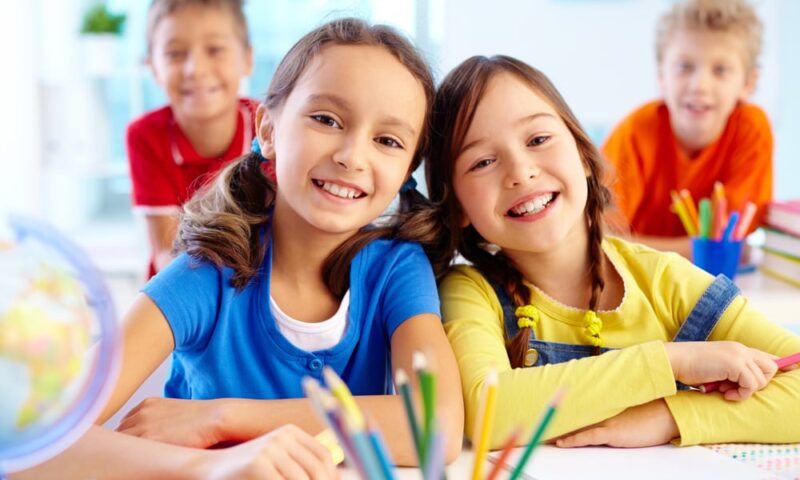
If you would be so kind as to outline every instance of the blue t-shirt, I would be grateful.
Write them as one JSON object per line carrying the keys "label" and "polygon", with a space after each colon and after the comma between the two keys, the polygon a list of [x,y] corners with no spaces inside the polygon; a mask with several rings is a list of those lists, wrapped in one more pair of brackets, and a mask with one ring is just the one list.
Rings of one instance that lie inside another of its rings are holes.
{"label": "blue t-shirt", "polygon": [[350,278],[350,302],[346,329],[340,343],[328,349],[312,352],[301,350],[289,342],[278,329],[269,309],[271,257],[271,241],[258,275],[240,292],[230,285],[232,268],[218,269],[211,263],[181,254],[142,289],[158,306],[171,327],[175,342],[171,373],[165,385],[164,396],[187,399],[208,399],[228,397],[263,399],[275,399],[304,397],[300,380],[307,375],[320,380],[323,366],[331,366],[357,395],[392,393],[390,339],[396,328],[408,318],[425,313],[440,315],[438,294],[431,266],[421,247],[413,243],[376,239],[358,252],[351,263]]}

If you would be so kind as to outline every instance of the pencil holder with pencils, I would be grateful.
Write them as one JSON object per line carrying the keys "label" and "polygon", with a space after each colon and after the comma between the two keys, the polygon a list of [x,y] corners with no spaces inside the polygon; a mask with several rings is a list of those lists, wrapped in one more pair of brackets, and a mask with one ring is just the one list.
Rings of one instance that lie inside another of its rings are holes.
{"label": "pencil holder with pencils", "polygon": [[672,202],[672,209],[678,216],[691,240],[692,261],[695,265],[714,275],[724,274],[732,280],[735,276],[741,255],[743,241],[748,232],[756,210],[755,204],[747,202],[742,213],[734,211],[729,212],[724,187],[720,182],[715,182],[712,197],[700,199],[697,209],[688,190],[675,191],[671,192]]}
{"label": "pencil holder with pencils", "polygon": [[716,240],[708,238],[698,237],[693,237],[691,241],[693,263],[704,270],[713,275],[725,274],[728,278],[733,279],[736,273],[742,249],[742,240]]}

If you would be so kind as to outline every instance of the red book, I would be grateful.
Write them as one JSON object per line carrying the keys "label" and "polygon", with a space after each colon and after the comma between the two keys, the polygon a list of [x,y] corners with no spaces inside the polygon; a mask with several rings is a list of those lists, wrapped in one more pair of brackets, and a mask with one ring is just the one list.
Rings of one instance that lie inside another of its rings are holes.
{"label": "red book", "polygon": [[800,200],[788,200],[786,201],[773,202],[769,205],[767,215],[766,221],[769,226],[794,235],[800,236]]}

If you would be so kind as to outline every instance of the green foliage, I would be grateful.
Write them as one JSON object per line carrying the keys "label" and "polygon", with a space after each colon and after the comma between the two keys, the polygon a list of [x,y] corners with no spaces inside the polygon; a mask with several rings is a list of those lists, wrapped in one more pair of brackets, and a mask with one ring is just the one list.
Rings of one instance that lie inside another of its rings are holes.
{"label": "green foliage", "polygon": [[81,33],[88,34],[92,33],[97,34],[103,33],[120,34],[126,18],[125,14],[115,14],[110,12],[104,4],[97,4],[89,9],[84,16],[81,28]]}

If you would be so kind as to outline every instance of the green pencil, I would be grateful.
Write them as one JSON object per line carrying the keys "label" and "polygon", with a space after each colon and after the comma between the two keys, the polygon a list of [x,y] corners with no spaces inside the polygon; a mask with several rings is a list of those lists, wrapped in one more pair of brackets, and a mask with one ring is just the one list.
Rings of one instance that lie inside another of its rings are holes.
{"label": "green pencil", "polygon": [[563,395],[563,390],[558,389],[550,401],[531,439],[523,453],[510,477],[510,480],[516,480],[520,476],[524,469],[525,465],[531,456],[534,449],[539,443],[543,434],[552,418],[559,403]]}
{"label": "green pencil", "polygon": [[427,467],[427,456],[433,432],[433,423],[435,415],[435,379],[432,373],[428,368],[426,357],[422,352],[414,352],[412,355],[412,366],[417,374],[423,401],[423,412],[420,448],[422,458],[420,464]]}
{"label": "green pencil", "polygon": [[414,444],[418,459],[420,463],[420,468],[424,468],[422,462],[424,455],[421,449],[421,435],[415,412],[410,389],[408,376],[403,369],[398,368],[395,374],[395,383],[402,396]]}
{"label": "green pencil", "polygon": [[700,199],[699,208],[699,218],[700,229],[699,236],[706,239],[710,237],[712,220],[712,213],[711,202],[706,198]]}

